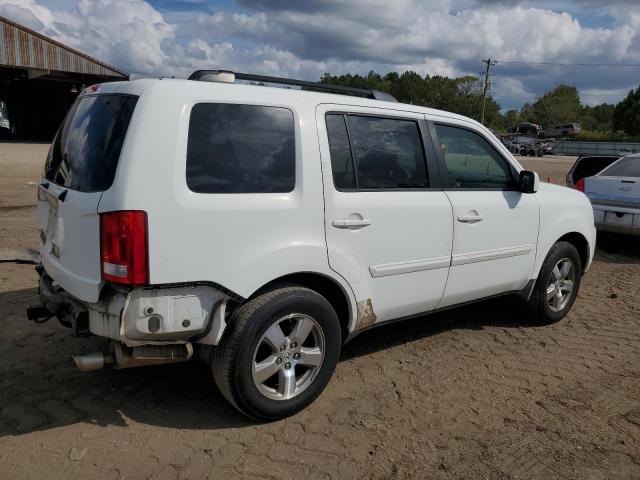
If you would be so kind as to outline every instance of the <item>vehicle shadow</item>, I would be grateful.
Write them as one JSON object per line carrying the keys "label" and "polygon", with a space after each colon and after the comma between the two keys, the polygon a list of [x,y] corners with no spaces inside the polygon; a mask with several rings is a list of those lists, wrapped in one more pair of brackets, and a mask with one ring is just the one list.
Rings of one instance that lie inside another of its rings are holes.
{"label": "vehicle shadow", "polygon": [[609,263],[634,264],[640,264],[640,237],[636,236],[619,234],[606,232],[598,232],[597,239],[597,248],[595,258],[597,260]]}
{"label": "vehicle shadow", "polygon": [[442,333],[447,331],[463,329],[470,330],[480,330],[486,327],[521,328],[534,326],[527,318],[522,300],[514,295],[495,298],[441,311],[436,313],[423,315],[406,320],[402,320],[402,327],[398,328],[397,324],[392,323],[373,328],[357,336],[343,347],[341,360],[345,360],[368,354]]}
{"label": "vehicle shadow", "polygon": [[[106,369],[88,373],[79,372],[72,364],[71,355],[99,350],[103,347],[102,340],[95,337],[76,339],[54,319],[43,325],[37,325],[27,320],[24,312],[27,304],[35,299],[35,288],[0,293],[0,402],[0,437],[10,435],[14,436],[75,424],[86,423],[104,426],[126,426],[130,420],[145,424],[178,429],[225,429],[251,426],[257,424],[238,413],[227,403],[214,384],[209,368],[199,361],[179,364],[120,370]],[[518,315],[517,300],[502,299],[477,304],[406,321],[401,328],[385,326],[366,332],[344,346],[341,361],[441,333],[453,329],[480,329],[487,326],[518,327],[527,324]]]}

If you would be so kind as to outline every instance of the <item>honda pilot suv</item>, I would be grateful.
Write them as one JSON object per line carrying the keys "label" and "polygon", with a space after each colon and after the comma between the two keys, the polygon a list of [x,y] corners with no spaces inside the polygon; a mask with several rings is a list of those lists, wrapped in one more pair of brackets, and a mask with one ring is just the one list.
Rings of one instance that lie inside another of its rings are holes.
{"label": "honda pilot suv", "polygon": [[[29,308],[28,318],[39,321],[55,316],[78,336],[93,334],[110,340],[107,350],[73,357],[80,369],[120,368],[186,361],[196,356],[209,363],[220,391],[238,410],[256,419],[275,419],[290,415],[310,404],[325,388],[335,369],[342,346],[359,333],[376,326],[494,296],[517,293],[524,299],[522,312],[541,325],[560,320],[570,310],[594,253],[595,235],[592,207],[583,193],[539,181],[536,173],[524,170],[498,139],[480,123],[455,114],[399,103],[382,92],[222,71],[197,71],[189,80],[149,79],[95,85],[83,91],[67,115],[51,147],[38,193],[38,223],[42,242],[39,275],[40,303]],[[290,85],[275,89],[267,84]]]}

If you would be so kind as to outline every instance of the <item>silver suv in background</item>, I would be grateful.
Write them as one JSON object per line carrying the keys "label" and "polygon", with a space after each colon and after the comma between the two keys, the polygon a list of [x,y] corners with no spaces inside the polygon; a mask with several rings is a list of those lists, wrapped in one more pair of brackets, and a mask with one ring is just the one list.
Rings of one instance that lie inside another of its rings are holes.
{"label": "silver suv in background", "polygon": [[543,134],[548,137],[556,137],[560,136],[564,137],[571,136],[576,136],[581,132],[581,128],[579,124],[575,123],[568,123],[564,124],[560,124],[552,125],[551,127],[544,129]]}

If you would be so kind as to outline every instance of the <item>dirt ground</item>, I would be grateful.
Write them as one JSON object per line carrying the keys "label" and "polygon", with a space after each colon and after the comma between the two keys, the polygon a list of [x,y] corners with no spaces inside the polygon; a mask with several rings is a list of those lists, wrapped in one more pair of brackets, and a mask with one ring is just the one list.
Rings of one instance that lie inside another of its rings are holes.
{"label": "dirt ground", "polygon": [[[227,405],[218,392],[206,367],[197,363],[129,370],[82,373],[73,368],[69,355],[98,349],[98,339],[75,339],[54,320],[40,326],[26,321],[24,308],[36,298],[34,266],[0,262],[0,479],[84,479],[307,478],[560,479],[640,479],[640,241],[611,236],[600,239],[598,257],[585,278],[573,311],[559,324],[535,328],[522,320],[515,300],[496,300],[369,331],[345,347],[333,381],[317,401],[305,411],[284,421],[262,424],[249,421]],[[35,187],[48,146],[36,144],[0,144],[0,252],[37,247],[34,219]],[[573,159],[562,157],[523,160],[524,164],[560,184]]]}

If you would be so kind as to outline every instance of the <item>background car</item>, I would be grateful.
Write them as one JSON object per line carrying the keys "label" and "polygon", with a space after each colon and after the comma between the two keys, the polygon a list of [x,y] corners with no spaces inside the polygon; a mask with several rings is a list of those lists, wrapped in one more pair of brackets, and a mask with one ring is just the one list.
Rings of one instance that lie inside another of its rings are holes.
{"label": "background car", "polygon": [[575,123],[568,123],[566,124],[560,124],[552,125],[551,127],[544,129],[543,134],[549,137],[558,137],[556,136],[568,137],[577,135],[581,132],[581,128],[579,124]]}
{"label": "background car", "polygon": [[501,138],[502,143],[509,149],[511,153],[524,156],[536,156],[540,157],[551,152],[550,144],[548,142],[544,142],[537,140],[533,137],[524,135],[506,135]]}
{"label": "background car", "polygon": [[591,156],[579,156],[571,168],[566,177],[566,185],[574,189],[576,183],[581,179],[595,175],[624,155],[608,156],[603,156],[593,155]]}
{"label": "background car", "polygon": [[539,125],[531,123],[522,123],[508,129],[508,133],[522,134],[529,135],[540,135],[542,132],[542,127]]}
{"label": "background car", "polygon": [[583,191],[591,201],[594,212],[594,222],[597,230],[635,235],[640,235],[640,153],[624,157],[616,161],[596,175],[578,180],[576,184],[576,189]]}

